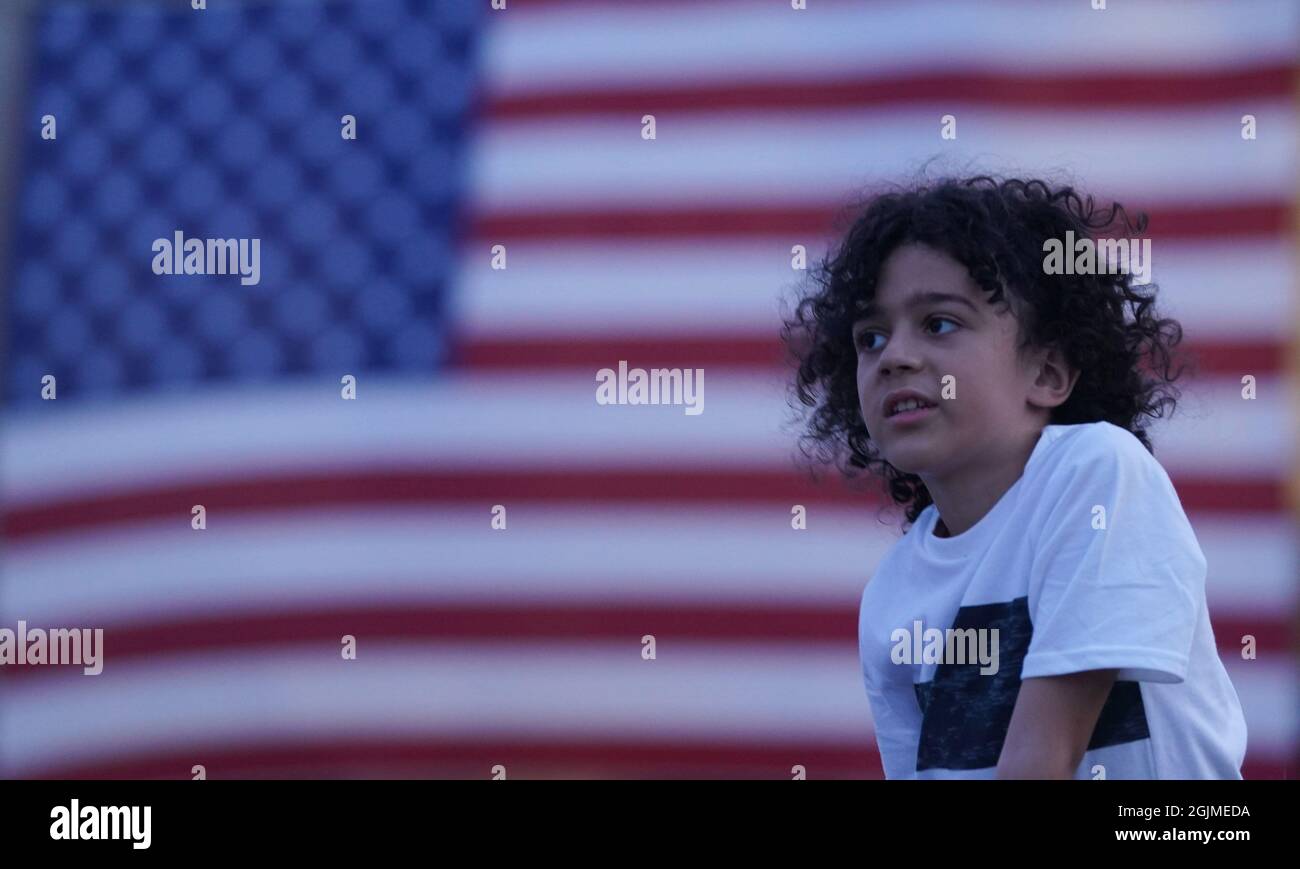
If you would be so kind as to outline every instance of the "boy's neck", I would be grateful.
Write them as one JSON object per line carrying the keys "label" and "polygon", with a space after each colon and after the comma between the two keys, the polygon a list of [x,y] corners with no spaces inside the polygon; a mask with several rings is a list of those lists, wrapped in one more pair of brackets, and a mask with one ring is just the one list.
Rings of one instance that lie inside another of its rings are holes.
{"label": "boy's neck", "polygon": [[979,522],[1020,478],[1029,459],[1042,434],[1040,430],[1029,434],[1004,458],[992,462],[981,458],[969,464],[970,472],[939,480],[922,477],[940,516],[935,526],[934,536],[945,538],[959,536]]}

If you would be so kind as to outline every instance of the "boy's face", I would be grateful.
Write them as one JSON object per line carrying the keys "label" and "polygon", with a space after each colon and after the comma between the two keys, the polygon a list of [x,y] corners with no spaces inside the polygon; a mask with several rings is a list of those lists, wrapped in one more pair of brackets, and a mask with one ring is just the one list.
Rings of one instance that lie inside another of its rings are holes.
{"label": "boy's face", "polygon": [[[1001,459],[1008,437],[1045,424],[1045,412],[1029,405],[1037,370],[1034,362],[1017,359],[1017,320],[1004,304],[995,308],[958,261],[925,245],[909,244],[896,249],[883,264],[874,305],[852,327],[858,362],[857,386],[863,419],[883,457],[902,472],[939,478],[977,462]],[[932,408],[892,416],[886,401],[888,394],[901,389],[916,390]],[[938,293],[951,298],[926,297]]]}

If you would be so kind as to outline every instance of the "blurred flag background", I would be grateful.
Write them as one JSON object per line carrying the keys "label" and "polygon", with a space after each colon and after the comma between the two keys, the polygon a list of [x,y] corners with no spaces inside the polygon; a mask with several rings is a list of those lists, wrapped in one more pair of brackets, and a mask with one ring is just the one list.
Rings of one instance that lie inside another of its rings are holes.
{"label": "blurred flag background", "polygon": [[[1246,777],[1295,777],[1300,699],[1296,662],[1297,110],[1300,7],[1288,0],[1114,2],[833,2],[613,2],[513,0],[500,12],[484,0],[210,0],[201,12],[184,0],[8,2],[0,15],[0,278],[3,282],[0,627],[103,627],[104,671],[10,665],[0,670],[0,776],[213,777],[471,776],[712,777],[879,777],[856,645],[858,596],[897,531],[877,522],[879,499],[797,471],[777,332],[795,244],[822,255],[841,207],[854,195],[908,175],[936,154],[943,168],[1050,174],[1152,214],[1154,278],[1201,366],[1173,420],[1155,425],[1156,456],[1169,471],[1205,551],[1213,628],[1250,725]],[[151,243],[181,230],[186,237],[261,238],[261,278],[153,275]],[[634,366],[704,368],[704,408],[596,405],[595,371]],[[791,530],[793,505],[807,507],[808,529]],[[44,375],[57,377],[57,400],[41,400]],[[952,114],[958,138],[940,139],[941,117]],[[356,140],[339,136],[345,114],[356,116]],[[1257,378],[1257,399],[1241,398],[1243,376]],[[56,117],[57,139],[41,138],[43,116]],[[1242,660],[1242,636],[1256,638],[1257,658]],[[507,269],[492,269],[493,245],[505,246]],[[344,376],[356,377],[356,400],[340,397]],[[195,505],[206,508],[206,530],[190,527]],[[1245,114],[1256,117],[1257,138],[1242,139]]]}

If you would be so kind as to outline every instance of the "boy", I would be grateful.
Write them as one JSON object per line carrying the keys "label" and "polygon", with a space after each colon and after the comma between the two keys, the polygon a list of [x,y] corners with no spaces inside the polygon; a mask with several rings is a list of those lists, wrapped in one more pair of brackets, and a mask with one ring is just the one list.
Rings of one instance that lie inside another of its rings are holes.
{"label": "boy", "polygon": [[942,182],[878,196],[863,210],[838,251],[816,270],[817,290],[801,300],[784,334],[800,350],[796,394],[814,410],[806,437],[849,475],[864,467],[881,475],[911,528],[889,550],[862,594],[859,624],[861,666],[887,778],[1239,778],[1247,734],[1239,701],[1218,656],[1205,601],[1206,562],[1167,474],[1153,456],[1143,423],[1176,403],[1169,351],[1182,337],[1177,322],[1154,317],[1152,303],[1123,271],[1062,274],[1043,265],[1051,239],[1095,238],[1121,219],[1124,235],[1134,230],[1120,206],[1099,211],[1068,187],[984,177]]}

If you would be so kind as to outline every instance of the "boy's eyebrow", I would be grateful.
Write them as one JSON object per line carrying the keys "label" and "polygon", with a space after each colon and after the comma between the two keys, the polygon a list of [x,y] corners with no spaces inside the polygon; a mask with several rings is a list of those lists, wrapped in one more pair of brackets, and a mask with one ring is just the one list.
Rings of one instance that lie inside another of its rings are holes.
{"label": "boy's eyebrow", "polygon": [[[977,307],[964,296],[936,291],[926,291],[915,294],[904,304],[904,308],[911,309],[922,305],[949,302],[955,302],[966,306],[974,312],[978,313]],[[883,313],[881,308],[874,300],[858,313],[858,321],[873,318]]]}

